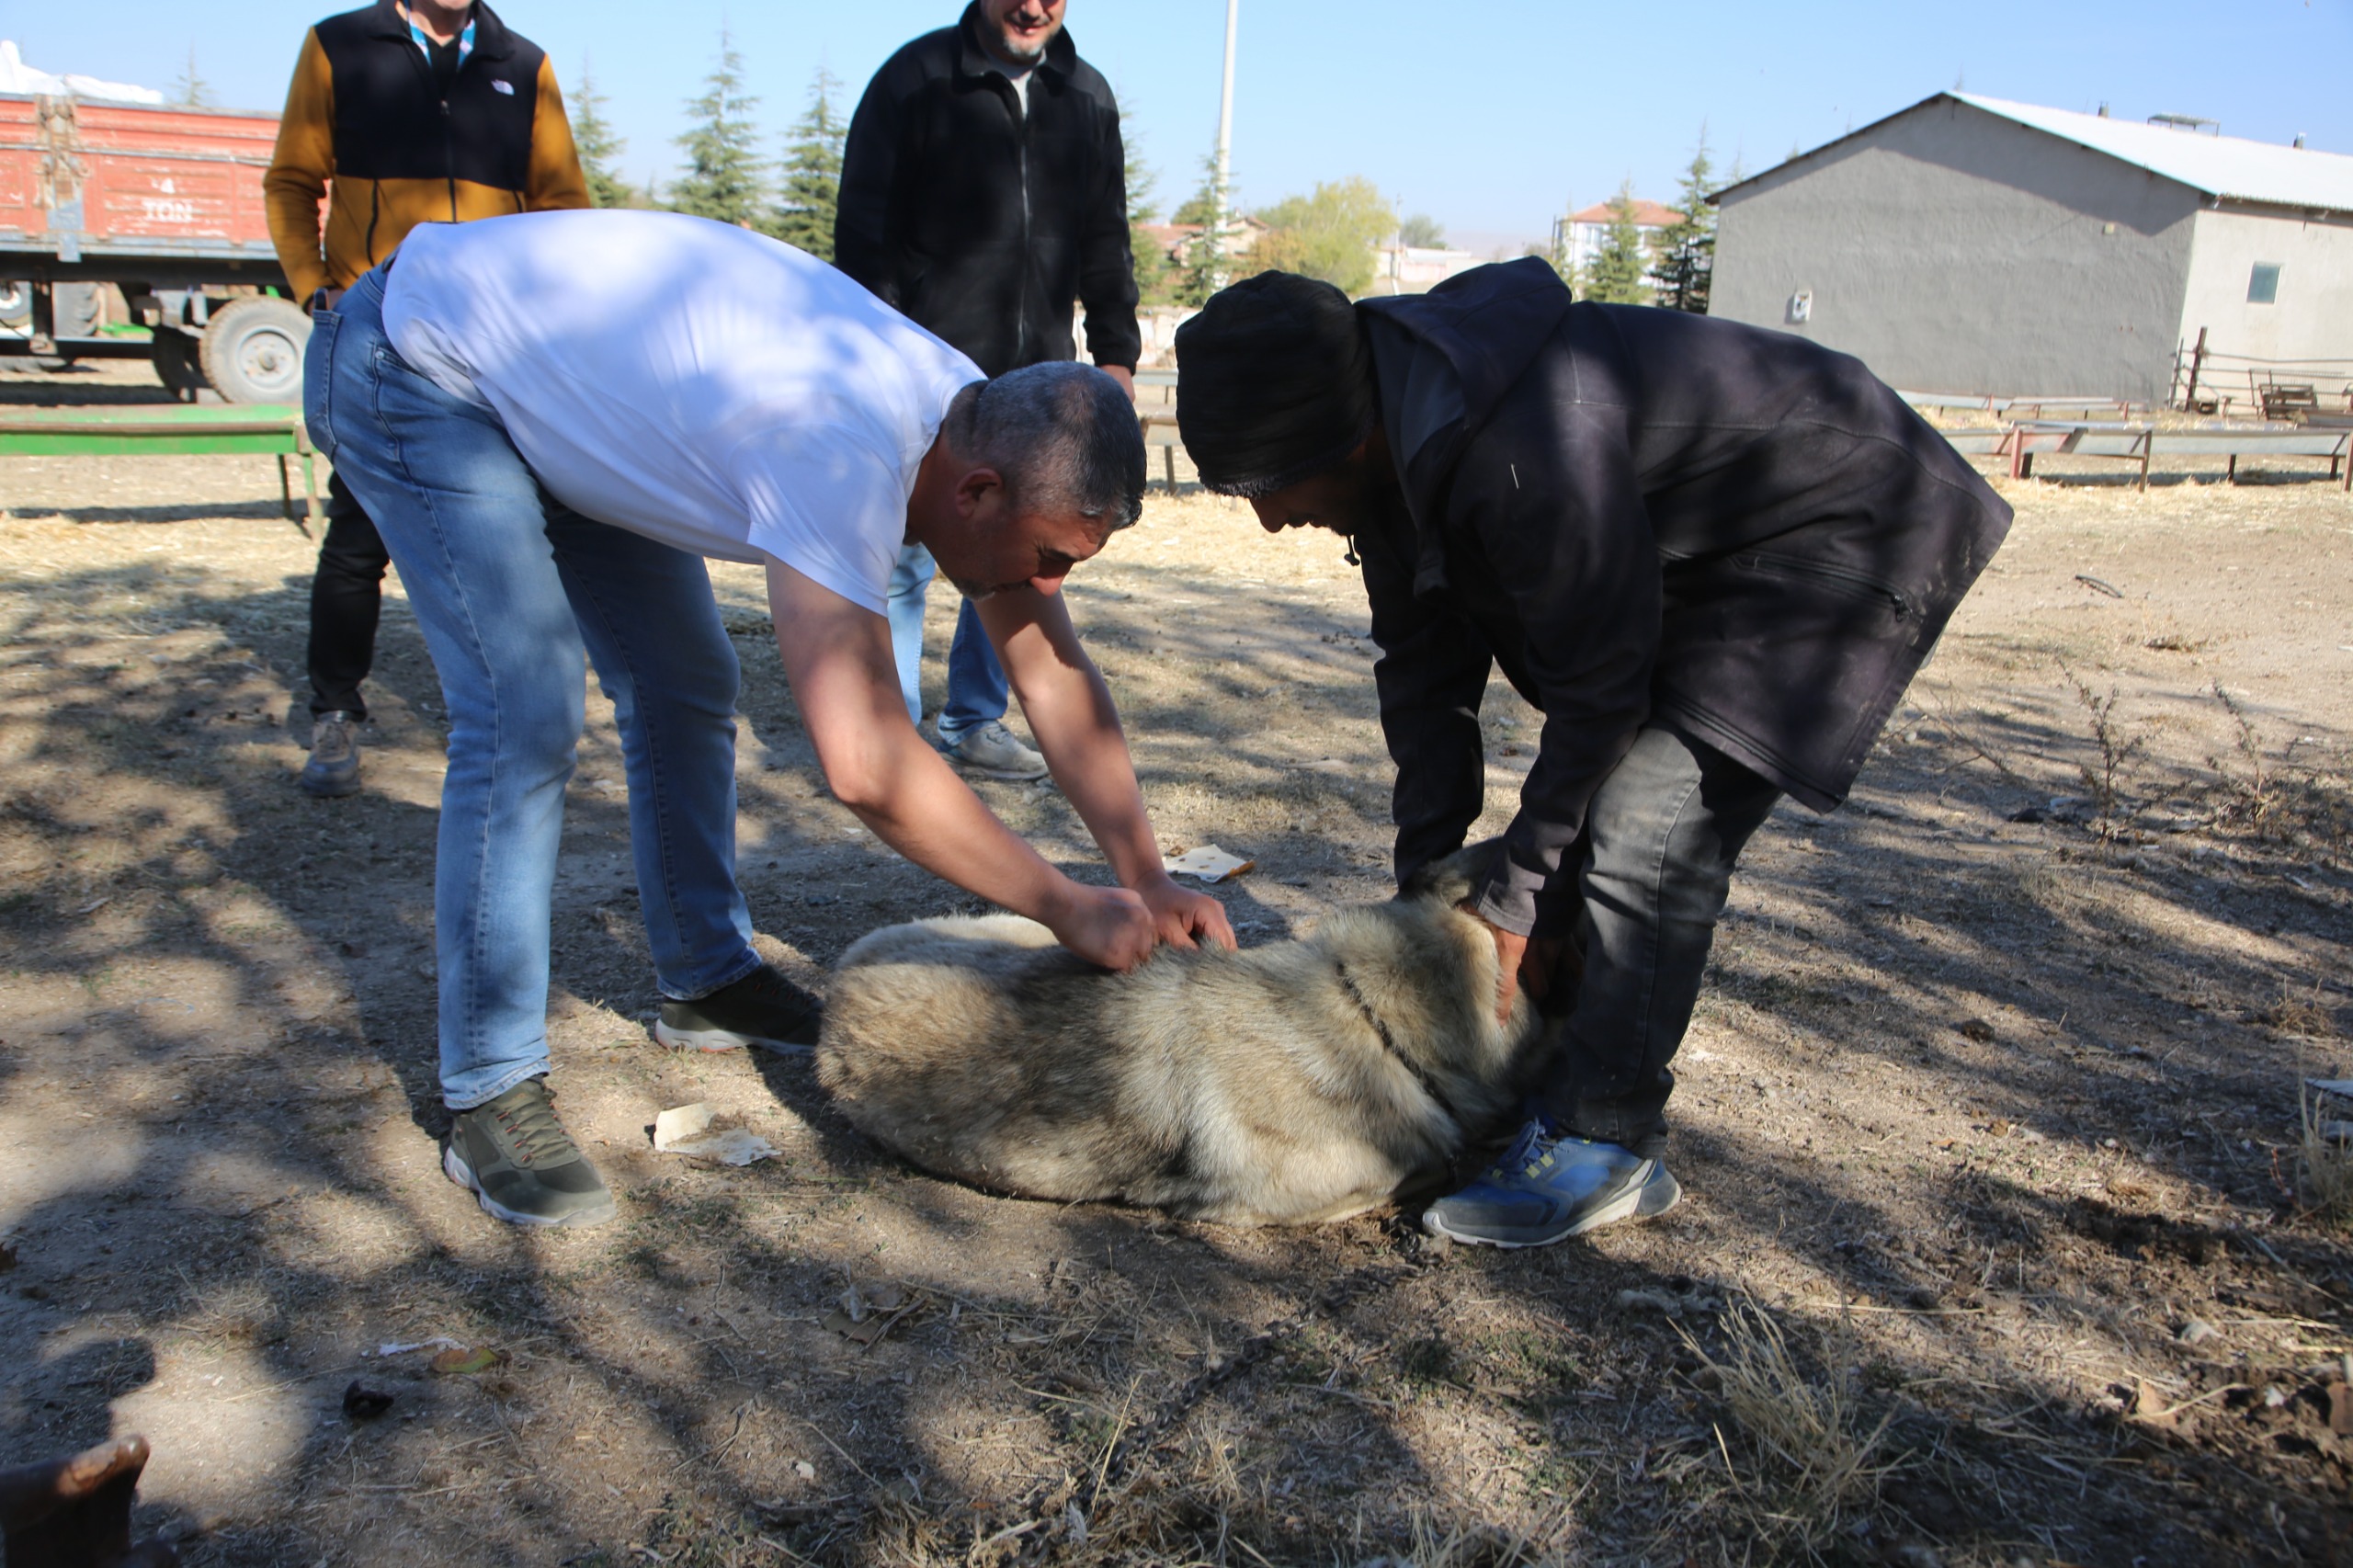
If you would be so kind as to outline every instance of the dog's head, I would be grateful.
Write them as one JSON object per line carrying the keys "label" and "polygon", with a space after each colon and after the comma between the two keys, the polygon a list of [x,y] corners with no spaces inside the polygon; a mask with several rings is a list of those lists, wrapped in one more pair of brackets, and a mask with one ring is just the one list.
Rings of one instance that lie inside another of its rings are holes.
{"label": "dog's head", "polygon": [[1501,852],[1501,837],[1489,837],[1422,865],[1404,879],[1396,896],[1402,902],[1427,900],[1450,905],[1464,903]]}

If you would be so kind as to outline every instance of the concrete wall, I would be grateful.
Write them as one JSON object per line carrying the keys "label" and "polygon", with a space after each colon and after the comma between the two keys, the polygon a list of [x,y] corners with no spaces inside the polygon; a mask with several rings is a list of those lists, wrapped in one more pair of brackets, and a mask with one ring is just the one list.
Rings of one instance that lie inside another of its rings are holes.
{"label": "concrete wall", "polygon": [[[2170,386],[2199,197],[2184,186],[1962,104],[1935,100],[1753,183],[1722,203],[1711,312],[1797,333],[1863,358],[1881,379],[1905,390],[2003,394],[2086,394],[2162,399]],[[1811,321],[1788,323],[1787,303],[1796,290],[1812,291]]]}
{"label": "concrete wall", "polygon": [[[2194,342],[2200,326],[2207,327],[2209,350],[2269,359],[2353,359],[2353,220],[2341,213],[2317,221],[2302,211],[2273,210],[2226,207],[2199,211],[2180,327],[2182,341]],[[2252,267],[2258,262],[2281,265],[2276,303],[2265,305],[2247,302]],[[2245,390],[2245,369],[2222,359],[2209,379],[2226,389]]]}

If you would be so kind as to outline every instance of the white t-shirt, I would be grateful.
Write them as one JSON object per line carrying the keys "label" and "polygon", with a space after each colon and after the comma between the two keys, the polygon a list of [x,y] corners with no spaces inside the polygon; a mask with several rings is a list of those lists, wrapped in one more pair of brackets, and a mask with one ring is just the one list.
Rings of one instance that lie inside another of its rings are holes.
{"label": "white t-shirt", "polygon": [[402,358],[447,392],[494,411],[534,473],[556,498],[584,515],[700,554],[755,563],[770,555],[851,601],[881,613],[917,469],[959,388],[984,378],[972,360],[888,307],[843,273],[780,242],[712,221],[646,211],[562,210],[417,227],[405,237],[386,283],[385,331]]}

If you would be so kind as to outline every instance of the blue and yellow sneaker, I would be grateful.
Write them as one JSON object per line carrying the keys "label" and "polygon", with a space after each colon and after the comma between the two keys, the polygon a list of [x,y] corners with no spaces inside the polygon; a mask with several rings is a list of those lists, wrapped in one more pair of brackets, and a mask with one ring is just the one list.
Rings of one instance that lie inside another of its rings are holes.
{"label": "blue and yellow sneaker", "polygon": [[1490,1169],[1459,1191],[1432,1203],[1423,1217],[1428,1232],[1461,1243],[1516,1248],[1547,1245],[1619,1220],[1653,1217],[1671,1208],[1680,1198],[1680,1186],[1658,1159],[1640,1157],[1620,1145],[1559,1134],[1541,1117],[1531,1119]]}

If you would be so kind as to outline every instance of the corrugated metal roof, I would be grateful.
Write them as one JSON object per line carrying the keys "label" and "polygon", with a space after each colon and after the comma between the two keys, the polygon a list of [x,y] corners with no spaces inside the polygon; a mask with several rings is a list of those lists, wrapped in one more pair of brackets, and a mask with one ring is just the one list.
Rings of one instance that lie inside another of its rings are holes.
{"label": "corrugated metal roof", "polygon": [[2353,156],[2198,132],[1960,93],[1951,95],[1961,102],[2141,166],[2211,195],[2285,206],[2353,210]]}
{"label": "corrugated metal roof", "polygon": [[[2353,156],[2224,137],[1961,93],[1940,93],[1778,166],[1783,169],[1904,116],[1942,101],[1955,101],[2119,159],[2212,196],[2296,208],[2353,211]],[[1714,201],[1765,176],[1760,175],[1713,194]]]}

